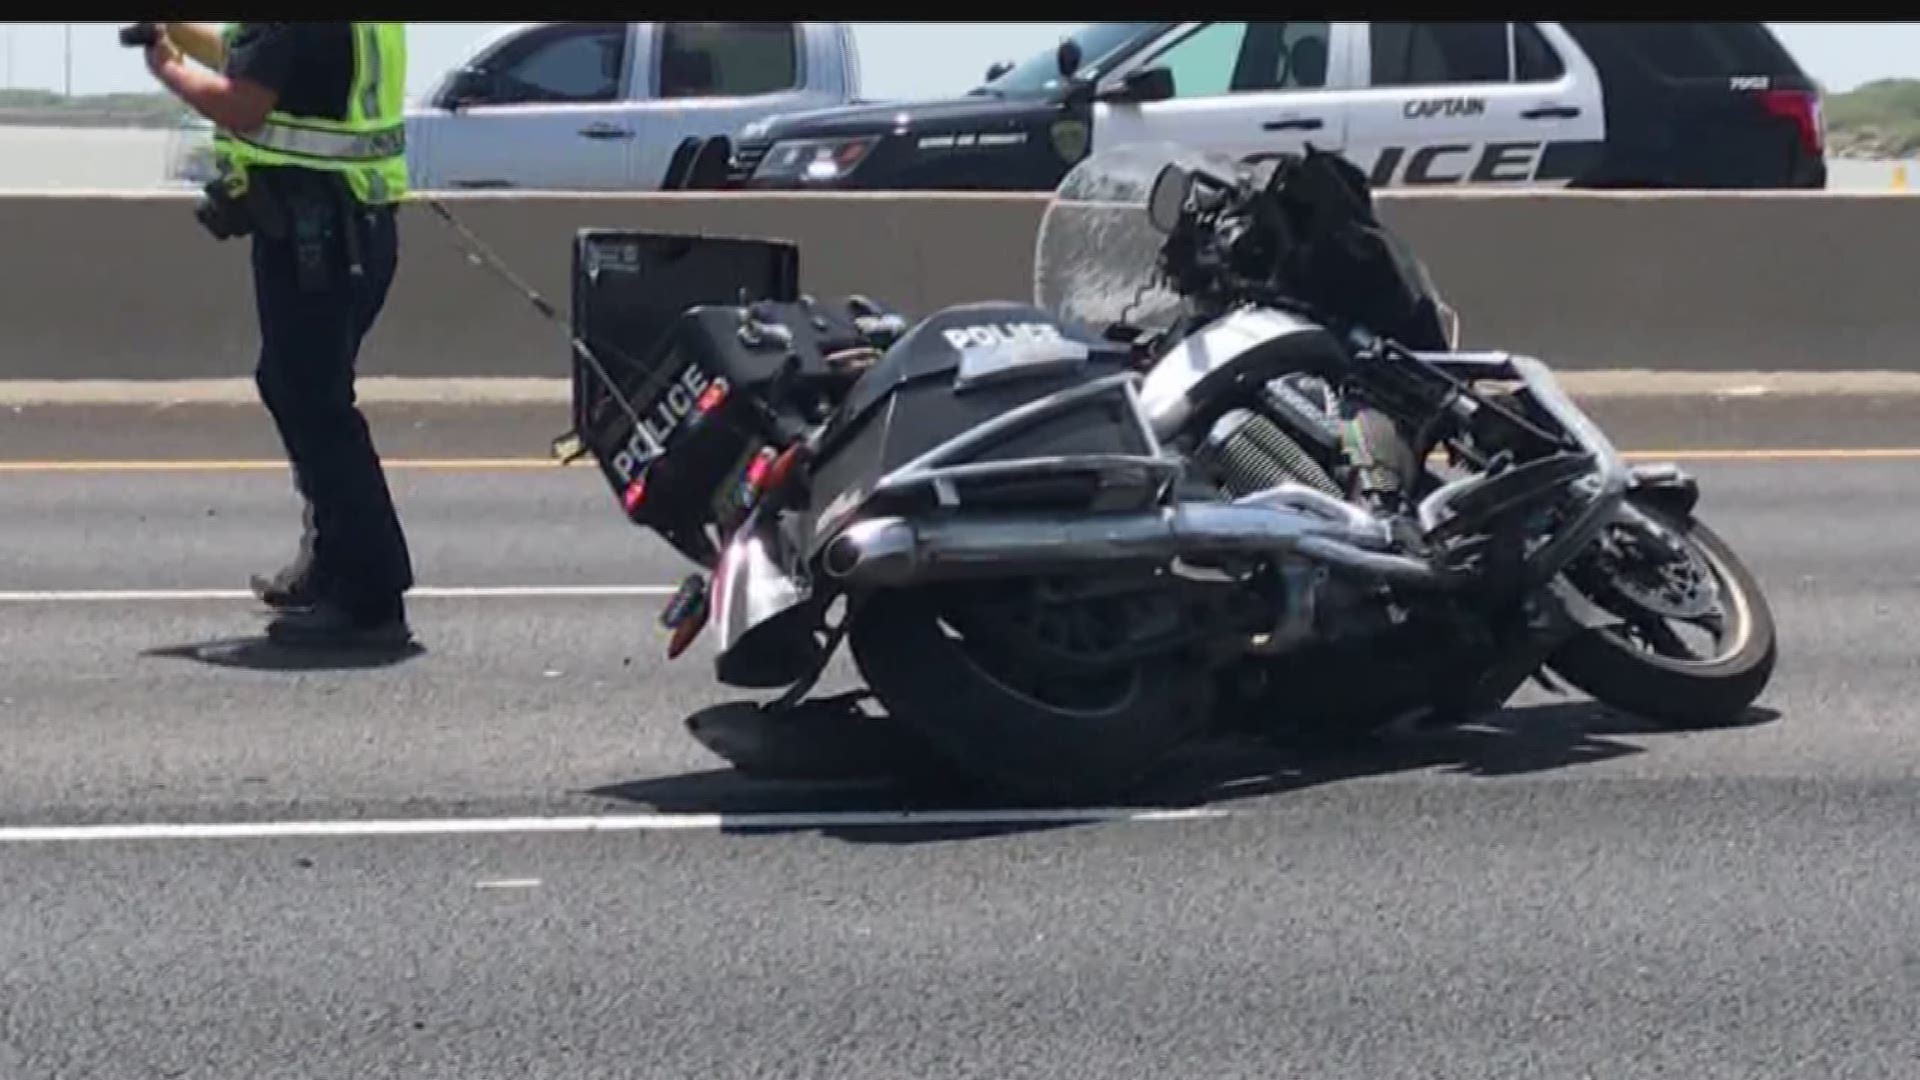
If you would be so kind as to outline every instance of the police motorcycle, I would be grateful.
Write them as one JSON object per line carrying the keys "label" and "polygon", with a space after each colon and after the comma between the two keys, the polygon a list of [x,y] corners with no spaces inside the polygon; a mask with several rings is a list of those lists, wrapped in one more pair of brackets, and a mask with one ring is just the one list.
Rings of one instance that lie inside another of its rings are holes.
{"label": "police motorcycle", "polygon": [[[632,424],[580,397],[576,424],[630,513],[701,565],[663,615],[675,656],[711,621],[721,683],[785,692],[761,709],[772,724],[811,693],[843,639],[866,688],[945,767],[1002,793],[1036,799],[1112,797],[1143,778],[1179,745],[1223,727],[1306,720],[1361,732],[1404,721],[1455,722],[1498,709],[1531,678],[1556,689],[1550,671],[1604,703],[1678,726],[1733,719],[1765,689],[1777,654],[1768,603],[1735,552],[1695,517],[1697,485],[1675,467],[1630,468],[1535,358],[1457,350],[1458,324],[1417,262],[1373,216],[1364,178],[1330,154],[1251,165],[1164,144],[1116,148],[1083,160],[1056,189],[1034,250],[1034,301],[960,304],[908,324],[860,298],[824,306],[794,295],[792,258],[764,277],[766,299],[689,306],[636,377],[672,393],[617,393]],[[1692,648],[1674,624],[1704,634],[1714,645]]]}

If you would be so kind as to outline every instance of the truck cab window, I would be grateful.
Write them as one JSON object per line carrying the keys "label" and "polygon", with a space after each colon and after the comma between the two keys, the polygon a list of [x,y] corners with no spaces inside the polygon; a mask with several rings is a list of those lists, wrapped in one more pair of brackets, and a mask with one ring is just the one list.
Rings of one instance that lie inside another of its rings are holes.
{"label": "truck cab window", "polygon": [[1370,25],[1371,86],[1379,87],[1511,82],[1507,22],[1452,22],[1418,23],[1376,22]]}
{"label": "truck cab window", "polygon": [[1330,54],[1331,23],[1304,22],[1211,22],[1180,39],[1144,65],[1166,67],[1173,76],[1175,98],[1190,98],[1289,89],[1317,89],[1326,87]]}
{"label": "truck cab window", "polygon": [[483,64],[495,75],[495,95],[485,104],[588,103],[609,102],[620,98],[627,47],[627,25],[620,23],[574,24],[536,30],[507,44]]}
{"label": "truck cab window", "polygon": [[661,42],[659,69],[660,96],[665,99],[708,97],[747,97],[793,90],[799,86],[799,34],[794,23],[714,23],[666,22],[660,24]]}

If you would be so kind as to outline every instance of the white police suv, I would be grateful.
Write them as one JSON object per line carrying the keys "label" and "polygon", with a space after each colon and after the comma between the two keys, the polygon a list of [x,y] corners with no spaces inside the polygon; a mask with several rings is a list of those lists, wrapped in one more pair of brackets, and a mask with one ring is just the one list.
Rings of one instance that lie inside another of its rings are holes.
{"label": "white police suv", "polygon": [[1817,88],[1764,24],[1751,22],[1286,22],[1099,23],[1084,26],[1056,49],[1014,65],[996,65],[984,83],[955,100],[849,105],[777,116],[742,129],[735,141],[729,185],[758,188],[1048,190],[1085,154],[1117,144],[1169,140],[1253,158],[1314,146],[1340,152],[1369,172],[1376,185],[1534,185],[1625,188],[1824,188],[1824,136]]}

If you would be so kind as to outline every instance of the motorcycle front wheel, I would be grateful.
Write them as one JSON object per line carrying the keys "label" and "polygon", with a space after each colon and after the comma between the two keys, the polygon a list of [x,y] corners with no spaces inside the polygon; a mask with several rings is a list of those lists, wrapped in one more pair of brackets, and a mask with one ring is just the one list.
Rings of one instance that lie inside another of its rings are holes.
{"label": "motorcycle front wheel", "polygon": [[1208,723],[1211,682],[1202,667],[1177,657],[1151,657],[1099,677],[1079,677],[1009,656],[998,635],[974,622],[964,634],[939,599],[922,590],[881,590],[863,599],[847,640],[859,670],[892,719],[909,726],[964,779],[1019,798],[1053,802],[1110,798],[1141,782],[1152,768]]}
{"label": "motorcycle front wheel", "polygon": [[[1561,646],[1547,663],[1552,670],[1601,703],[1674,728],[1716,727],[1739,721],[1770,682],[1778,657],[1774,618],[1759,582],[1727,542],[1697,519],[1667,514],[1647,505],[1635,507],[1678,550],[1678,557],[1652,557],[1647,546],[1634,543],[1636,529],[1623,523],[1602,539],[1603,553],[1567,576],[1579,593],[1624,619],[1620,625],[1583,632]],[[1682,630],[1702,631],[1711,643],[1695,649],[1682,636]]]}

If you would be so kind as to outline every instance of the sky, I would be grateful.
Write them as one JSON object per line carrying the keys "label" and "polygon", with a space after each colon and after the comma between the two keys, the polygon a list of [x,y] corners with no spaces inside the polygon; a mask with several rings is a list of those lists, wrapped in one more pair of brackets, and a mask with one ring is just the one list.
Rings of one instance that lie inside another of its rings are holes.
{"label": "sky", "polygon": [[[913,98],[961,92],[980,81],[988,65],[999,59],[1019,59],[1049,49],[1074,23],[860,23],[856,25],[864,95],[873,98]],[[119,48],[114,23],[0,23],[0,87],[62,90],[67,82],[67,31],[71,28],[71,90],[77,94],[155,89],[137,51]],[[1832,91],[1843,91],[1879,78],[1920,77],[1920,22],[1801,23],[1769,23],[1812,76]],[[501,23],[409,23],[409,94],[418,94],[463,57],[474,41]]]}

